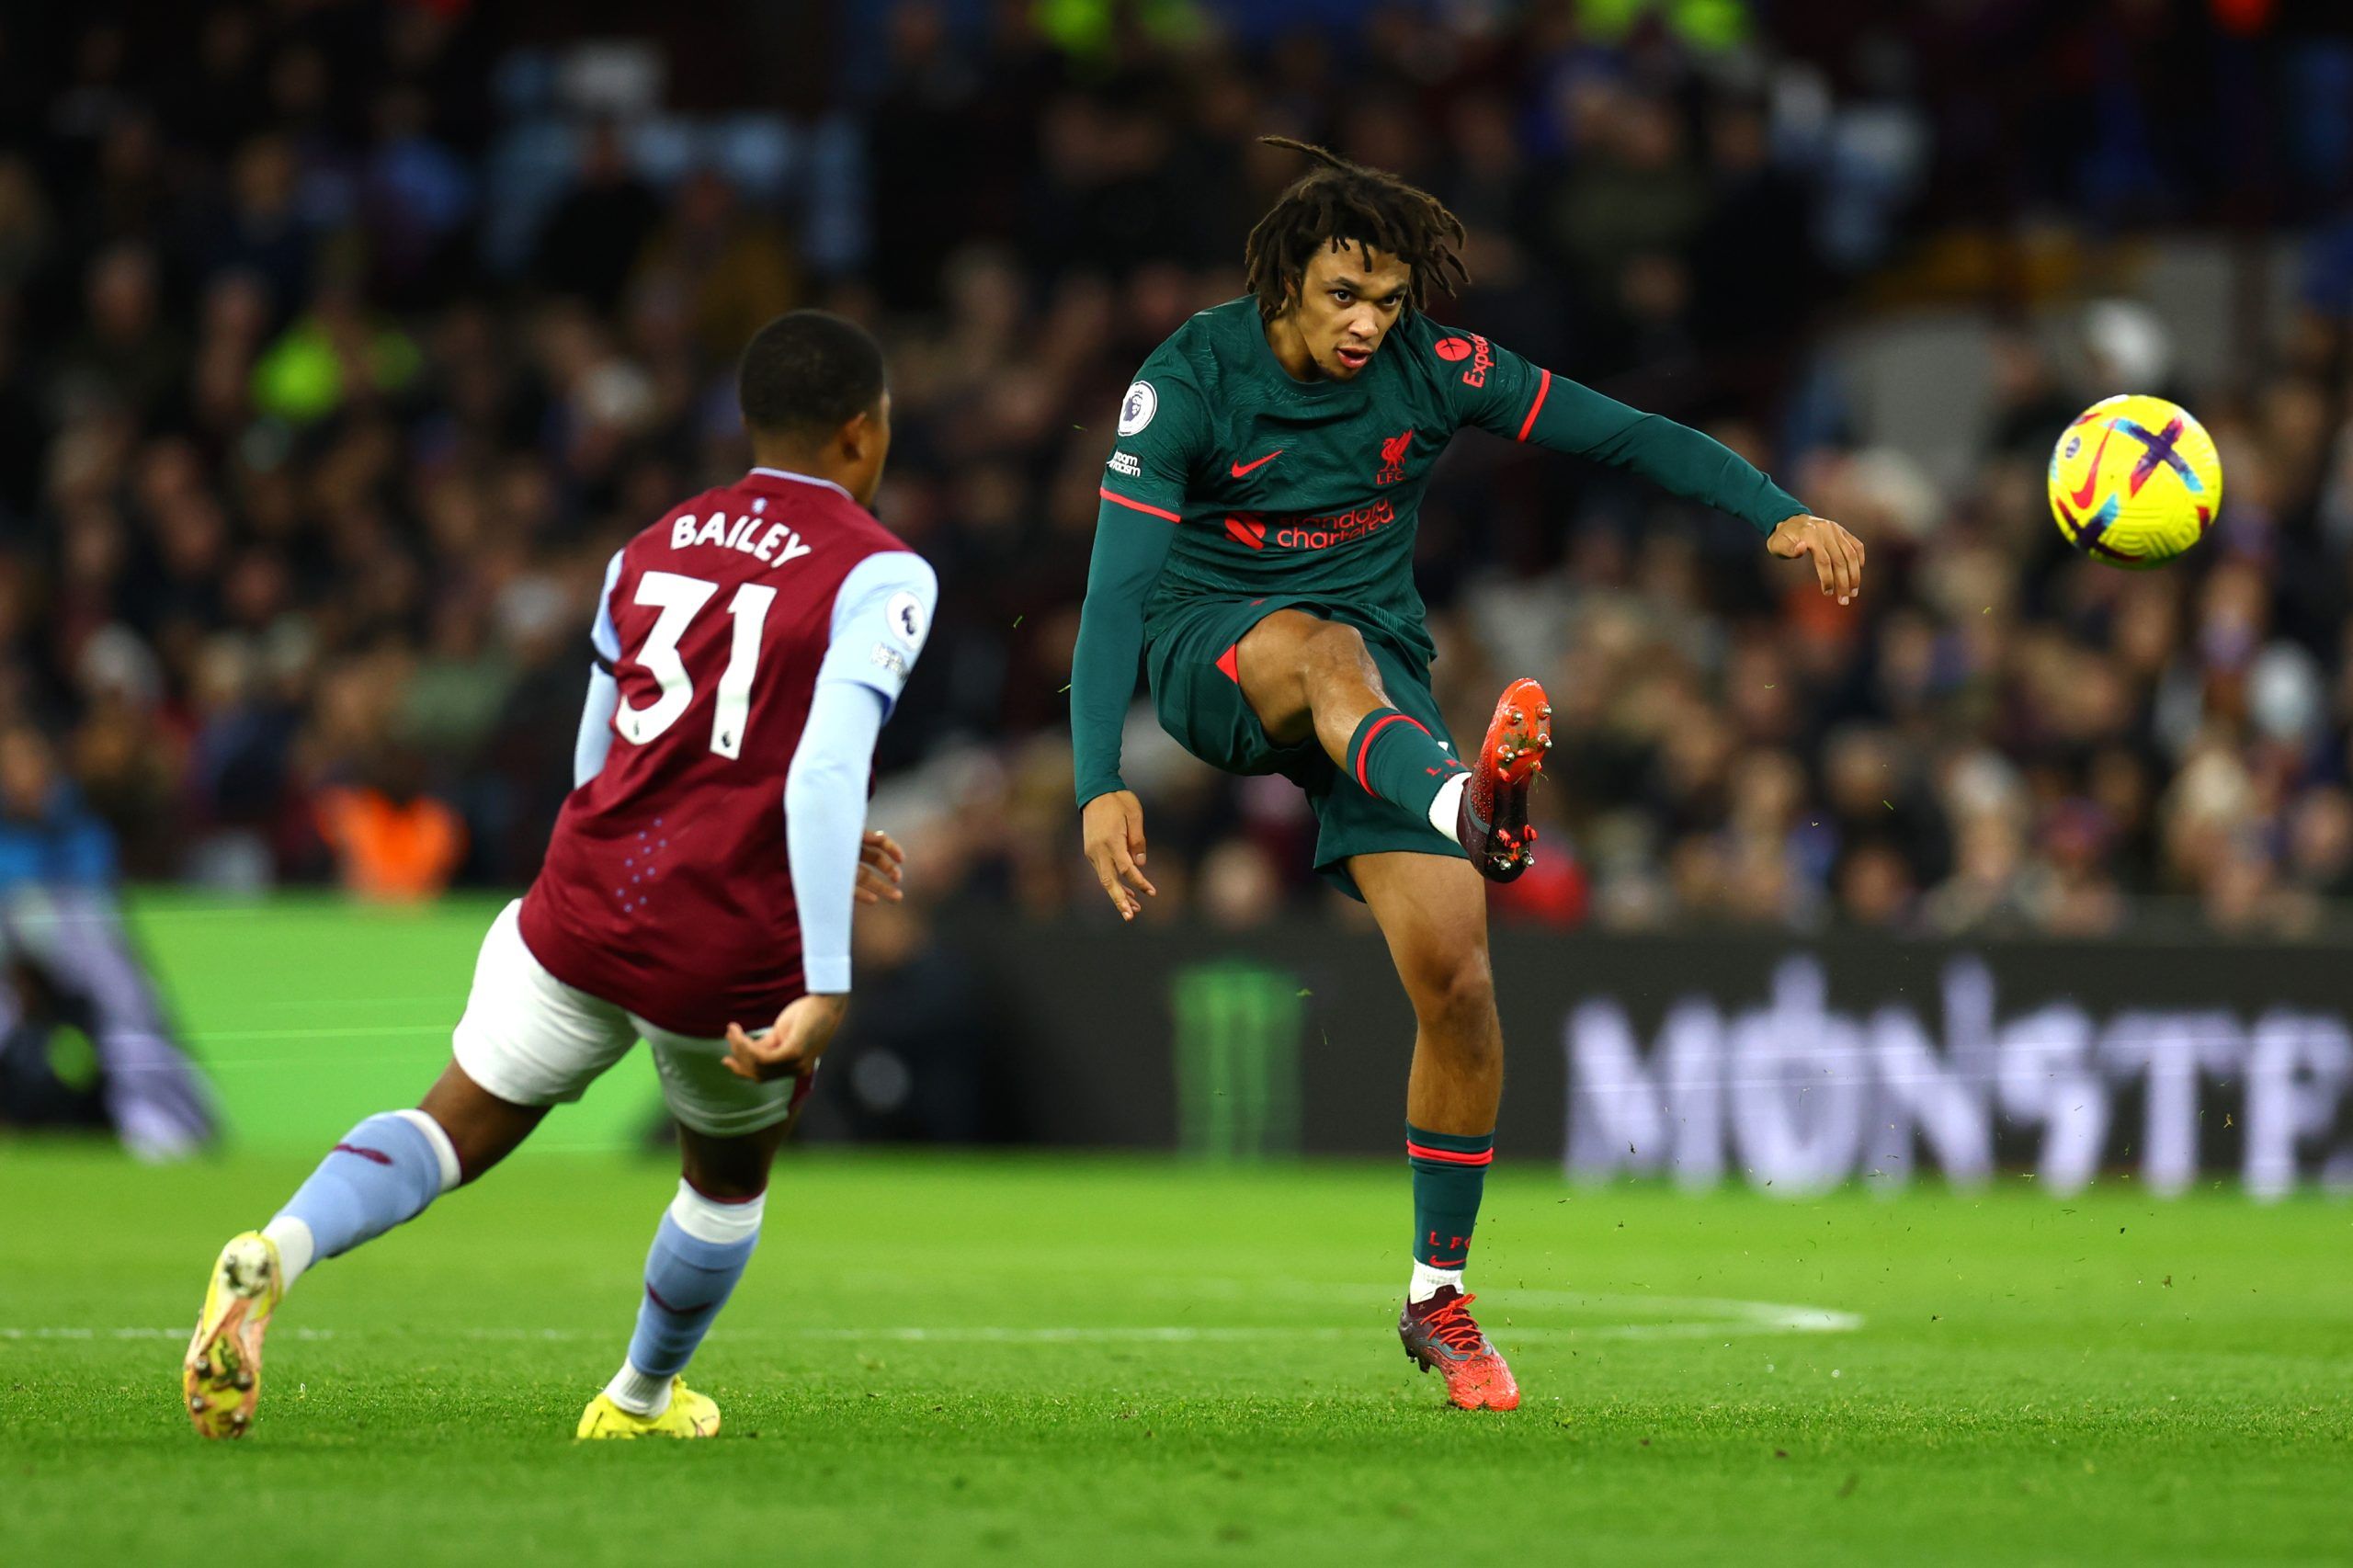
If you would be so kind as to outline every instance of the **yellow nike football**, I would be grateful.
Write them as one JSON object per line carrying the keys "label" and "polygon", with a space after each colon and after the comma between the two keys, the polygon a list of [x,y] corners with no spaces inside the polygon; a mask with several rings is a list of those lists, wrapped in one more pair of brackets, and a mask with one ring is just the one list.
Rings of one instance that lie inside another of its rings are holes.
{"label": "yellow nike football", "polygon": [[2200,540],[2219,513],[2223,480],[2216,447],[2208,433],[2187,411],[2165,400],[2145,395],[2119,395],[2092,405],[2063,432],[2053,451],[2047,483],[2053,516],[2063,537],[2093,560],[2125,568],[2153,568],[2178,556]]}

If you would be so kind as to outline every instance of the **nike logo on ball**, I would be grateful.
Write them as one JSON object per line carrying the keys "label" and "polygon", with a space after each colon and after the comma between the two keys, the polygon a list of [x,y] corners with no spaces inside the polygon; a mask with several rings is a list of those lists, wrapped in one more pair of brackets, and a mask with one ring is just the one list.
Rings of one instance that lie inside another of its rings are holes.
{"label": "nike logo on ball", "polygon": [[1231,476],[1238,480],[1281,455],[1284,449],[1279,449],[1266,456],[1246,464],[1237,462],[1231,465]]}
{"label": "nike logo on ball", "polygon": [[2073,497],[2075,506],[2088,507],[2097,486],[2098,472],[2108,440],[2114,435],[2114,426],[2110,425],[2103,433],[2100,443],[2087,470],[2082,485]]}

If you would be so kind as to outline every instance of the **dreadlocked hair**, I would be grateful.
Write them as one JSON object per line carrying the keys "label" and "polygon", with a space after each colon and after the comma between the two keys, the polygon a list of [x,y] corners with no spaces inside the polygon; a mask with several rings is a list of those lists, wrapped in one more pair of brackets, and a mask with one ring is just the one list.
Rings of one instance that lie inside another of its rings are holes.
{"label": "dreadlocked hair", "polygon": [[1414,310],[1424,310],[1434,285],[1450,294],[1470,278],[1460,253],[1466,237],[1463,223],[1434,197],[1385,172],[1355,164],[1319,146],[1281,136],[1265,136],[1264,144],[1302,153],[1318,165],[1288,187],[1249,234],[1245,252],[1245,278],[1264,319],[1271,319],[1285,307],[1312,257],[1321,249],[1356,245],[1370,266],[1370,252],[1378,250],[1405,262],[1411,273],[1407,297]]}

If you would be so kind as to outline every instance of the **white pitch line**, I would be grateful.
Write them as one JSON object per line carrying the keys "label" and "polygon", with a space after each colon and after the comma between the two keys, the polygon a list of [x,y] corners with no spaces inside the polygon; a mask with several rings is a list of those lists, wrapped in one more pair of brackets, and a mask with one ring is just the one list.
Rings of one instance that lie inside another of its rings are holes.
{"label": "white pitch line", "polygon": [[[1039,1345],[1078,1343],[1208,1343],[1268,1340],[1344,1341],[1371,1332],[1369,1327],[1333,1325],[979,1325],[831,1327],[782,1332],[733,1329],[722,1324],[713,1329],[713,1336],[731,1341],[776,1343],[797,1341]],[[1645,1323],[1601,1323],[1585,1325],[1498,1324],[1492,1332],[1506,1342],[1531,1340],[1705,1338],[1722,1335],[1851,1333],[1864,1326],[1861,1315],[1819,1307],[1711,1298],[1647,1299],[1659,1304],[1704,1305],[1718,1316]],[[0,1340],[184,1339],[187,1328],[142,1327],[0,1326]],[[611,1335],[551,1328],[478,1327],[460,1331],[457,1336],[472,1341],[568,1342],[608,1338]],[[406,1331],[347,1331],[291,1325],[280,1332],[305,1340],[409,1336]]]}

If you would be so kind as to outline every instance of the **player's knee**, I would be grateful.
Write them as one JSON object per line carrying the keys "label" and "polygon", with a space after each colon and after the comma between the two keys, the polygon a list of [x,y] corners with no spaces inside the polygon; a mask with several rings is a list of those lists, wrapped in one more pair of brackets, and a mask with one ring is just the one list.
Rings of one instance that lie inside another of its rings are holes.
{"label": "player's knee", "polygon": [[470,1184],[500,1163],[521,1140],[509,1130],[484,1120],[456,1117],[445,1119],[429,1111],[425,1112],[442,1127],[455,1155],[459,1172],[459,1185]]}
{"label": "player's knee", "polygon": [[418,1109],[443,1132],[457,1159],[460,1185],[473,1181],[499,1163],[524,1140],[546,1114],[547,1107],[525,1107],[498,1099],[478,1085],[454,1062],[427,1093]]}
{"label": "player's knee", "polygon": [[1313,683],[1337,678],[1361,677],[1372,669],[1369,651],[1361,634],[1354,628],[1338,622],[1321,622],[1304,642],[1304,661]]}
{"label": "player's knee", "polygon": [[1487,1050],[1498,1035],[1492,971],[1485,950],[1473,946],[1434,954],[1415,966],[1409,983],[1417,1014],[1428,1031],[1454,1047],[1473,1051]]}

